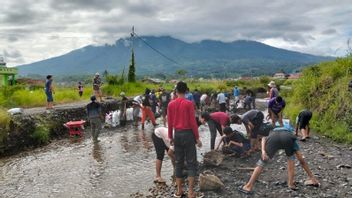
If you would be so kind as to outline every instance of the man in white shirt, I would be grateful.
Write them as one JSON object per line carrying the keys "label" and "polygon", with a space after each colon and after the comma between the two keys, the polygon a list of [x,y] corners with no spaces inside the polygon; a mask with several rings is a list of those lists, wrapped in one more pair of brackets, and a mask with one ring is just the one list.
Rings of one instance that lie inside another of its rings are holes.
{"label": "man in white shirt", "polygon": [[220,111],[225,112],[226,112],[226,98],[224,93],[220,92],[217,96],[217,100],[220,106]]}
{"label": "man in white shirt", "polygon": [[163,183],[165,183],[165,181],[161,176],[161,172],[162,162],[166,151],[172,162],[173,166],[175,166],[174,146],[170,146],[170,140],[168,137],[168,128],[164,127],[159,127],[155,129],[153,134],[152,135],[152,139],[155,149],[157,155],[156,164],[156,176],[154,180],[154,182]]}

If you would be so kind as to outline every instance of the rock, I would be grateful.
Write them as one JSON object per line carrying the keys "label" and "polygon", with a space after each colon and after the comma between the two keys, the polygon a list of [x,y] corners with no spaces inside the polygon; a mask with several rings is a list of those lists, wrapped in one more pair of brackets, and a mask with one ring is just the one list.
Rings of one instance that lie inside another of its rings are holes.
{"label": "rock", "polygon": [[341,164],[335,167],[338,169],[344,168],[351,169],[352,167],[350,165],[346,164]]}
{"label": "rock", "polygon": [[218,166],[222,163],[224,159],[224,155],[222,153],[215,151],[211,151],[206,153],[205,154],[203,158],[203,163],[206,167],[208,165],[213,166]]}
{"label": "rock", "polygon": [[206,171],[201,174],[200,173],[199,180],[200,190],[203,191],[207,191],[218,190],[224,188],[224,185],[222,181],[210,171]]}

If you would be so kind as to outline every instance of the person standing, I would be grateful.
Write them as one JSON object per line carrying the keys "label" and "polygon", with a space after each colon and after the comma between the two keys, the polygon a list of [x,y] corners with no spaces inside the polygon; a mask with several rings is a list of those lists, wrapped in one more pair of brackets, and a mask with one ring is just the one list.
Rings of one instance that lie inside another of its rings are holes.
{"label": "person standing", "polygon": [[88,104],[86,110],[87,108],[87,111],[88,119],[90,123],[92,134],[92,138],[94,142],[94,143],[99,142],[98,137],[99,136],[102,125],[102,113],[101,106],[97,101],[96,103],[96,98],[97,97],[93,96],[89,99],[91,99],[91,103]]}
{"label": "person standing", "polygon": [[174,197],[182,197],[183,193],[184,194],[182,181],[183,177],[184,164],[186,160],[188,175],[188,185],[189,189],[188,193],[188,197],[197,197],[197,193],[194,192],[194,187],[197,165],[197,159],[196,148],[195,143],[198,147],[202,147],[202,143],[199,138],[198,126],[196,120],[194,107],[193,103],[185,98],[185,96],[187,89],[187,84],[181,81],[176,84],[176,92],[178,97],[170,102],[168,106],[168,136],[170,140],[170,145],[174,145],[175,151],[175,172],[177,188],[177,191],[174,195]]}
{"label": "person standing", "polygon": [[152,139],[155,149],[157,157],[156,162],[156,176],[154,180],[154,182],[161,183],[165,183],[165,180],[161,177],[161,173],[162,163],[164,158],[165,152],[166,152],[171,160],[173,166],[175,169],[175,164],[174,147],[170,145],[170,140],[168,136],[168,129],[165,127],[159,127],[155,129],[153,134],[152,135]]}
{"label": "person standing", "polygon": [[52,84],[53,80],[52,75],[47,75],[46,79],[45,88],[45,93],[47,97],[47,104],[46,109],[53,109],[53,97],[54,89]]}
{"label": "person standing", "polygon": [[269,101],[268,106],[268,110],[270,118],[271,118],[273,127],[275,127],[276,123],[276,121],[278,121],[280,125],[280,127],[283,127],[283,113],[282,113],[284,109],[286,104],[282,97],[280,96],[276,97],[275,97],[270,100]]}
{"label": "person standing", "polygon": [[139,95],[139,96],[134,97],[133,102],[132,100],[133,114],[133,119],[136,127],[137,126],[138,126],[139,117],[142,104],[142,96]]}
{"label": "person standing", "polygon": [[310,130],[309,123],[312,117],[312,112],[306,109],[305,109],[301,111],[297,117],[296,122],[296,127],[295,132],[297,137],[298,135],[298,130],[300,130],[302,134],[302,138],[301,141],[305,141],[309,136]]}
{"label": "person standing", "polygon": [[269,94],[268,92],[269,96],[269,99],[271,99],[275,97],[279,96],[279,92],[277,88],[276,89],[276,85],[274,81],[272,81],[268,84],[269,88]]}
{"label": "person standing", "polygon": [[168,105],[170,101],[170,95],[165,89],[161,88],[161,92],[162,91],[159,97],[161,113],[162,114],[164,126],[166,126],[166,122],[167,110]]}
{"label": "person standing", "polygon": [[209,95],[208,97],[207,93],[203,93],[201,97],[200,98],[200,110],[203,111],[207,111],[209,103]]}
{"label": "person standing", "polygon": [[80,80],[78,83],[78,88],[79,96],[82,97],[83,93],[83,86]]}
{"label": "person standing", "polygon": [[193,97],[197,110],[201,109],[200,108],[200,101],[201,95],[197,89],[196,88],[193,94]]}
{"label": "person standing", "polygon": [[102,87],[102,81],[100,77],[99,73],[96,73],[94,78],[93,81],[93,86],[94,96],[95,94],[96,98],[99,98],[101,103],[103,101],[102,98],[101,85]]}
{"label": "person standing", "polygon": [[142,101],[142,121],[141,119],[142,125],[142,129],[144,129],[145,123],[146,118],[148,117],[151,121],[154,126],[156,126],[157,125],[155,119],[155,117],[152,111],[151,107],[151,103],[150,94],[151,90],[147,88],[146,88],[144,97]]}
{"label": "person standing", "polygon": [[153,88],[150,94],[150,99],[151,109],[155,117],[156,114],[157,100],[156,94],[154,89]]}
{"label": "person standing", "polygon": [[125,126],[127,121],[127,106],[128,98],[126,97],[124,92],[121,92],[120,94],[121,98],[120,111],[119,119],[120,117],[120,126]]}
{"label": "person standing", "polygon": [[220,106],[220,111],[222,112],[226,112],[226,98],[224,93],[222,92],[221,92],[217,95],[217,99],[216,99],[218,102]]}
{"label": "person standing", "polygon": [[236,108],[238,103],[239,102],[240,96],[240,90],[237,85],[236,87],[235,85],[234,91],[233,89],[233,93],[235,104]]}

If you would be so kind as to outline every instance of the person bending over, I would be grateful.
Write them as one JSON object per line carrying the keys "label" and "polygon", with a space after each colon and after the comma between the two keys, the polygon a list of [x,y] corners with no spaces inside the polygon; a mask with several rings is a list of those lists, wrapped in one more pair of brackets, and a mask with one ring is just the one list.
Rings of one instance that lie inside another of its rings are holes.
{"label": "person bending over", "polygon": [[171,160],[172,164],[175,169],[175,164],[174,147],[170,145],[170,140],[168,136],[168,129],[165,127],[159,127],[155,129],[153,134],[152,135],[152,139],[155,149],[157,157],[156,162],[156,176],[154,180],[154,182],[163,183],[165,183],[165,181],[161,176],[161,172],[162,164],[164,157],[166,151]]}
{"label": "person bending over", "polygon": [[283,115],[282,113],[284,109],[286,104],[282,97],[280,95],[269,100],[268,107],[268,109],[269,115],[272,121],[273,126],[275,127],[276,123],[276,121],[278,121],[280,125],[280,127],[283,127]]}
{"label": "person bending over", "polygon": [[243,117],[241,117],[237,115],[234,116],[234,123],[237,124],[244,124],[244,125],[246,129],[247,135],[250,139],[251,147],[250,152],[253,152],[259,149],[258,146],[259,143],[258,136],[259,131],[260,127],[263,123],[264,115],[261,111],[257,110],[251,110],[241,116]]}
{"label": "person bending over", "polygon": [[275,129],[267,136],[267,134],[263,135],[267,137],[262,137],[262,157],[258,160],[257,165],[250,179],[244,186],[239,188],[239,191],[246,194],[253,194],[253,187],[255,182],[262,172],[264,167],[268,163],[269,159],[272,159],[278,150],[284,149],[288,160],[288,187],[293,190],[297,190],[294,180],[295,168],[295,157],[296,157],[307,174],[309,178],[305,183],[305,185],[319,187],[320,185],[318,181],[312,173],[304,159],[302,154],[299,149],[297,142],[296,136],[286,129],[281,127]]}
{"label": "person bending over", "polygon": [[295,133],[296,131],[296,136],[298,136],[298,130],[300,130],[302,134],[302,137],[301,141],[305,141],[309,136],[310,130],[309,123],[312,117],[312,112],[308,110],[304,109],[299,114],[296,120],[296,126]]}
{"label": "person bending over", "polygon": [[221,138],[221,140],[218,145],[216,149],[217,150],[219,150],[221,144],[224,142],[224,144],[223,151],[227,152],[239,154],[238,155],[243,157],[250,148],[250,141],[244,137],[241,133],[235,130],[234,132],[231,127],[225,127],[223,131],[224,134]]}
{"label": "person bending over", "polygon": [[231,124],[229,123],[233,123],[235,122],[230,122],[231,120],[230,116],[227,114],[223,112],[215,112],[210,114],[207,112],[202,112],[201,115],[200,120],[202,124],[203,124],[207,123],[210,131],[211,137],[211,145],[210,143],[211,150],[214,150],[216,137],[217,135],[217,131],[219,132],[222,137],[223,134],[223,129],[228,126]]}

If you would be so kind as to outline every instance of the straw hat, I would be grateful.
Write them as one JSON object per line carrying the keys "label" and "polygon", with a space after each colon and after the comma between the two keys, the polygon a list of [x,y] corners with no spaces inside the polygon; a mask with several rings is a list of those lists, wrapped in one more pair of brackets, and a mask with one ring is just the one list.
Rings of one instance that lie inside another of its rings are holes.
{"label": "straw hat", "polygon": [[272,87],[276,87],[276,85],[274,81],[272,81],[267,85],[272,88]]}

